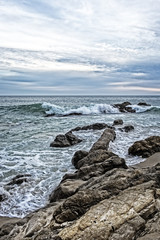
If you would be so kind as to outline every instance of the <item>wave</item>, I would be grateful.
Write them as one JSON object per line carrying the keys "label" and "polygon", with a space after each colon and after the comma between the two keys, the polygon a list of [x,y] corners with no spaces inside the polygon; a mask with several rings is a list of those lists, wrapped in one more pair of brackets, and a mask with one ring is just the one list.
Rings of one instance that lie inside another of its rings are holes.
{"label": "wave", "polygon": [[[42,107],[47,115],[48,116],[52,115],[59,116],[79,115],[90,115],[109,114],[119,114],[121,113],[118,108],[117,109],[114,105],[106,104],[92,104],[89,106],[85,106],[85,105],[75,108],[66,108],[53,104],[45,102],[42,105]],[[160,107],[158,106],[145,106],[133,105],[129,105],[134,111],[135,109],[135,113],[142,113],[151,111],[155,112],[160,111]]]}
{"label": "wave", "polygon": [[135,110],[136,113],[153,112],[159,112],[160,110],[160,106],[145,106],[133,105],[129,105],[129,107],[130,107],[134,110]]}
{"label": "wave", "polygon": [[43,110],[44,108],[47,115],[59,115],[63,116],[72,115],[90,115],[105,114],[109,113],[111,114],[120,113],[118,109],[111,105],[107,104],[98,104],[87,106],[82,106],[80,107],[67,109],[53,104],[47,103],[43,103],[42,106]]}

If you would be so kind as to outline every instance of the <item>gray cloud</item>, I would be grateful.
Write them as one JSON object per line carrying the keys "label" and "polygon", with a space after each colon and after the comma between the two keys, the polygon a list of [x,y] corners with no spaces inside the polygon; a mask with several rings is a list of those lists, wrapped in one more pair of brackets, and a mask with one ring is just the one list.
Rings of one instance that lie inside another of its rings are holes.
{"label": "gray cloud", "polygon": [[52,1],[43,0],[23,1],[13,0],[2,0],[0,4],[0,30],[1,34],[0,51],[0,94],[23,94],[53,93],[66,94],[105,94],[124,94],[126,93],[135,94],[137,88],[138,93],[146,94],[159,94],[160,90],[159,78],[160,74],[160,68],[159,64],[160,56],[160,36],[159,32],[160,26],[160,0],[154,2],[150,0],[144,1],[113,0],[109,1],[103,0],[67,0]]}

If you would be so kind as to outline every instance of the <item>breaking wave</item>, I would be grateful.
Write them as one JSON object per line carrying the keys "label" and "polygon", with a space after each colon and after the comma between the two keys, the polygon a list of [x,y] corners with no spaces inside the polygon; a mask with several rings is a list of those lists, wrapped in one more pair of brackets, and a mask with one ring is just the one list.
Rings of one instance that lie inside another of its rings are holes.
{"label": "breaking wave", "polygon": [[[69,108],[69,109],[53,104],[44,102],[42,105],[42,107],[47,115],[63,116],[76,115],[90,115],[109,114],[116,114],[120,113],[119,109],[114,106],[115,105],[103,104],[96,104],[88,106],[83,106],[75,108]],[[132,105],[128,105],[133,109],[134,109],[136,113],[142,113],[150,111],[154,111],[155,112],[160,111],[160,107],[156,106],[146,106]]]}

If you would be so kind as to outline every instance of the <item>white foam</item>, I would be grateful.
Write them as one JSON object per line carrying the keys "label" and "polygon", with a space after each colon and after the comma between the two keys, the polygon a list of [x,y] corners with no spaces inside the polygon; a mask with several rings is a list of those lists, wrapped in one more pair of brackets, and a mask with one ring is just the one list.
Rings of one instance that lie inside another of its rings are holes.
{"label": "white foam", "polygon": [[136,113],[141,113],[145,112],[154,108],[153,106],[147,106],[133,105],[129,105],[129,107],[131,107],[134,111],[135,109]]}
{"label": "white foam", "polygon": [[46,114],[64,115],[76,114],[89,115],[100,114],[115,113],[119,113],[119,110],[111,105],[107,104],[96,104],[88,106],[83,106],[71,109],[65,109],[59,106],[53,104],[47,103],[43,103],[42,106],[42,108],[46,109]]}

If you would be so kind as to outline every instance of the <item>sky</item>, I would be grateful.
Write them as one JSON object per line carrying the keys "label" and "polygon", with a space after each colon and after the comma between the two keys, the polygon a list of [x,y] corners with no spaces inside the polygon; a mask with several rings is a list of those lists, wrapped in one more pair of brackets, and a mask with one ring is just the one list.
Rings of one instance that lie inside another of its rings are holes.
{"label": "sky", "polygon": [[160,95],[160,0],[66,0],[0,0],[0,95]]}

